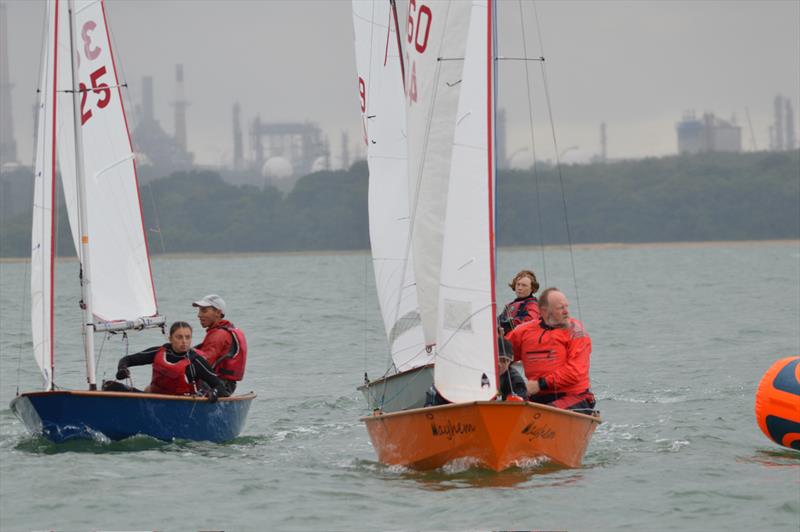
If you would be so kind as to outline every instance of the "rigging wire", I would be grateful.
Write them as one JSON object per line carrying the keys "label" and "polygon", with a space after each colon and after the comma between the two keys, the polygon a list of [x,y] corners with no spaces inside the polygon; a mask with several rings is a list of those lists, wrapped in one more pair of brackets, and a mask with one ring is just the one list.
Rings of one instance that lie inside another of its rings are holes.
{"label": "rigging wire", "polygon": [[[365,255],[364,260],[362,300],[363,314],[363,337],[362,341],[365,385],[368,383],[368,378],[367,367],[368,363],[367,350],[367,292],[369,255]],[[372,7],[372,15],[370,18],[370,45],[368,67],[368,80],[371,85],[372,79],[373,37],[375,12],[375,5],[373,2]],[[368,122],[365,118],[369,114],[367,110],[367,97],[370,93],[369,88],[372,87],[367,87],[364,93],[363,110],[364,117],[362,117],[365,139],[368,143]]]}
{"label": "rigging wire", "polygon": [[[112,51],[117,72],[118,78],[124,80],[119,86],[122,90],[120,90],[120,95],[125,95],[122,102],[125,115],[133,118],[136,123],[140,122],[141,118],[134,105],[129,105],[132,101],[128,80],[123,59],[119,54],[113,53],[121,48],[119,48],[115,34],[110,29],[109,17],[107,15],[106,20],[109,27],[107,32],[113,44]],[[162,253],[166,253],[166,249],[160,222],[160,218],[153,190],[153,183],[151,180],[146,186],[153,210],[153,214],[156,228],[145,228],[145,236],[148,250],[151,249],[148,233],[154,233],[158,235]],[[133,135],[128,134],[134,153],[134,165],[136,162],[136,153],[141,153]],[[136,170],[138,188],[144,188],[139,181],[138,170]]]}
{"label": "rigging wire", "polygon": [[[529,121],[530,140],[532,156],[532,163],[531,170],[534,182],[535,192],[537,203],[537,214],[539,230],[539,247],[541,255],[543,284],[547,286],[547,267],[544,243],[544,229],[542,211],[542,205],[539,175],[537,171],[536,158],[536,148],[534,131],[533,127],[534,119],[531,82],[530,84],[529,60],[524,61],[527,93],[527,98]],[[520,22],[522,34],[523,52],[523,56],[527,59],[528,53],[522,4],[522,0],[519,0]],[[540,61],[544,61],[544,57],[540,57]]]}
{"label": "rigging wire", "polygon": [[[564,219],[565,228],[567,236],[571,270],[575,295],[575,301],[579,321],[581,318],[581,309],[576,270],[573,247],[573,244],[569,220],[565,188],[564,183],[562,166],[560,160],[557,138],[553,115],[552,102],[550,96],[549,86],[547,78],[545,61],[541,61],[540,66],[550,126],[553,145],[555,152],[555,158],[560,188]],[[544,49],[541,28],[535,1],[532,4],[536,23],[540,50],[544,57]]]}
{"label": "rigging wire", "polygon": [[[40,47],[38,73],[39,73],[36,90],[37,95],[43,90],[42,86],[45,80],[42,69],[47,42],[46,36],[47,30],[47,24],[49,19],[48,8],[45,8],[45,15],[42,19],[42,23],[39,42],[41,43]],[[23,288],[22,307],[22,311],[19,316],[20,322],[18,329],[20,335],[22,334],[26,314],[25,309],[26,303],[31,302],[31,292]],[[18,362],[16,375],[17,379],[16,386],[16,395],[19,395],[19,390],[21,374],[21,362],[22,358],[23,342],[17,342],[18,350],[17,362]],[[30,287],[31,279],[31,261],[25,261],[23,281],[23,287]],[[37,157],[36,146],[37,144],[35,139],[31,157],[31,167],[35,175]],[[34,118],[34,124],[38,124],[39,119],[39,115],[42,111],[40,104],[40,100],[37,96],[36,114]],[[37,131],[36,136],[41,135],[42,132]],[[54,208],[56,198],[52,198]]]}

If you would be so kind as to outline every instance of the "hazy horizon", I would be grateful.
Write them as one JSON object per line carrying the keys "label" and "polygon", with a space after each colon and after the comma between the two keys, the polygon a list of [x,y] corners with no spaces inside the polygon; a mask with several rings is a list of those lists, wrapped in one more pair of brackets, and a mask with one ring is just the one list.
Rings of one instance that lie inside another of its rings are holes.
{"label": "hazy horizon", "polygon": [[[547,80],[559,149],[567,160],[587,158],[600,152],[600,122],[607,122],[609,159],[667,155],[677,153],[675,125],[687,110],[710,112],[726,120],[734,116],[742,129],[742,150],[754,149],[746,113],[749,109],[757,149],[769,147],[768,129],[773,120],[773,99],[779,93],[790,99],[797,118],[800,107],[800,1],[738,1],[536,2],[536,13],[531,2],[502,1],[498,5],[499,55],[546,57]],[[140,101],[142,76],[154,77],[156,119],[168,134],[175,132],[170,104],[175,98],[174,65],[184,65],[189,150],[199,165],[229,165],[232,155],[232,106],[239,101],[244,132],[257,114],[263,122],[317,121],[330,138],[333,167],[338,166],[341,130],[349,134],[352,154],[360,137],[351,8],[348,1],[255,1],[206,2],[106,0],[107,16],[113,37],[120,81],[129,85],[128,110],[132,115]],[[44,2],[2,1],[7,8],[9,65],[15,134],[20,162],[31,163],[33,121],[43,28]],[[524,66],[519,62],[500,62],[499,105],[508,110],[507,153],[525,159],[530,140]],[[547,159],[554,153],[538,63],[530,63],[537,158]],[[523,19],[527,53],[521,48]],[[245,153],[249,154],[249,139],[245,138]]]}

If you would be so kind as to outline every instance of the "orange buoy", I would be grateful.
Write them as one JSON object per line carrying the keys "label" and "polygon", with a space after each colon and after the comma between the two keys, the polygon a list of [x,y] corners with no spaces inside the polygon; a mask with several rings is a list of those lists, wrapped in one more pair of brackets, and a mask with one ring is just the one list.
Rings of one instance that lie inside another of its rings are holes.
{"label": "orange buoy", "polygon": [[794,356],[780,359],[772,365],[764,375],[756,391],[755,406],[755,412],[758,424],[763,433],[769,438],[780,445],[800,451],[800,356]]}

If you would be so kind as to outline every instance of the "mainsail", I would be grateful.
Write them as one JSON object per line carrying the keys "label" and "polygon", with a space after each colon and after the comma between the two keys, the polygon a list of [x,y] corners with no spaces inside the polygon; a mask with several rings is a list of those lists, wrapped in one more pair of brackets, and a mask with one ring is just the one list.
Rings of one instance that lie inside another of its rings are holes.
{"label": "mainsail", "polygon": [[443,226],[457,108],[471,4],[460,0],[428,0],[423,3],[411,0],[408,7],[406,45],[405,83],[408,130],[408,166],[412,221],[411,238],[418,298],[426,345],[430,346],[436,343],[440,269],[442,257]]}
{"label": "mainsail", "polygon": [[432,353],[426,352],[418,309],[412,257],[409,251],[409,218],[406,127],[403,85],[395,14],[388,1],[380,2],[353,0],[354,35],[364,142],[367,148],[369,171],[369,221],[371,248],[378,297],[393,362],[397,371],[403,371],[431,362]]}
{"label": "mainsail", "polygon": [[471,16],[452,154],[442,257],[437,351],[434,379],[437,390],[452,403],[492,399],[496,393],[496,351],[494,275],[494,183],[495,173],[493,152],[494,78],[492,11],[486,0],[471,1]]}
{"label": "mainsail", "polygon": [[[91,307],[97,321],[126,321],[157,315],[156,300],[143,225],[133,152],[102,1],[96,0],[74,0],[75,18],[74,23],[80,97],[80,113],[88,227],[80,227],[75,172],[71,95],[66,93],[58,100],[63,106],[57,113],[59,124],[59,160],[71,228],[76,249],[80,249],[83,236],[89,239],[92,302]],[[71,74],[61,77],[62,83],[71,83]],[[68,35],[69,28],[66,24],[58,31]],[[65,53],[64,68],[69,68],[69,57]]]}

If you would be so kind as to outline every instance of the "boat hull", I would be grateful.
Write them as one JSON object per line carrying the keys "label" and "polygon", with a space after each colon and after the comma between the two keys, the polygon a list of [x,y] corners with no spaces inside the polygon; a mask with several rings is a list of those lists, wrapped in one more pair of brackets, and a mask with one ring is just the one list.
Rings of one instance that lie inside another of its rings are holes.
{"label": "boat hull", "polygon": [[224,442],[235,438],[242,431],[252,400],[256,397],[253,393],[222,399],[210,404],[206,398],[142,393],[87,391],[51,391],[20,394],[11,403],[11,409],[25,424],[29,430],[56,443],[74,439],[96,439],[100,434],[112,440],[119,440],[140,434],[166,441],[181,439],[200,441]]}
{"label": "boat hull", "polygon": [[358,388],[364,396],[371,410],[381,410],[385,412],[394,412],[423,407],[425,403],[426,392],[433,384],[433,363],[410,370],[374,380]]}
{"label": "boat hull", "polygon": [[386,414],[379,414],[363,418],[380,462],[389,465],[399,465],[419,470],[436,469],[456,459],[472,459],[480,466],[499,471],[542,457],[567,467],[580,467],[591,436],[600,422],[600,418],[533,403],[489,401],[447,405]]}

